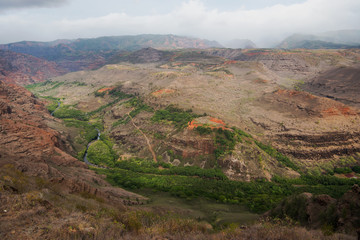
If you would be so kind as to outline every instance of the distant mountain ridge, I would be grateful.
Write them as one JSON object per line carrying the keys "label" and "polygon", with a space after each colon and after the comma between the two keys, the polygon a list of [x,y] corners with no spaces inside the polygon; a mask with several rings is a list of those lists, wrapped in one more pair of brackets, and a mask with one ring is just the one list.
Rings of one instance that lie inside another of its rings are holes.
{"label": "distant mountain ridge", "polygon": [[[141,56],[130,56],[135,59],[125,59],[129,61],[135,61],[146,62],[155,57],[162,58],[154,49],[177,49],[188,48],[203,49],[215,47],[222,47],[219,43],[212,41],[172,35],[161,35],[150,34],[146,35],[105,37],[70,40],[62,39],[49,42],[45,42],[25,41],[0,45],[0,78],[7,82],[15,82],[22,85],[43,81],[50,77],[81,70],[90,70],[98,68],[104,65],[116,56],[122,56],[141,49],[148,48],[148,53],[151,57],[141,59]],[[42,66],[48,66],[47,68]]]}
{"label": "distant mountain ridge", "polygon": [[360,46],[360,30],[341,30],[335,31],[327,32],[315,35],[303,34],[294,34],[288,37],[281,42],[277,47],[278,48],[293,49],[297,48],[316,49],[337,49],[356,48]]}
{"label": "distant mountain ridge", "polygon": [[248,39],[234,39],[224,44],[226,46],[224,47],[237,49],[239,48],[246,49],[250,49],[257,48],[256,44],[252,41]]}
{"label": "distant mountain ridge", "polygon": [[144,35],[124,36],[115,36],[84,39],[68,40],[58,40],[50,42],[42,42],[26,41],[0,45],[0,49],[5,50],[28,54],[49,60],[55,60],[60,55],[70,55],[77,51],[86,52],[90,51],[93,52],[103,52],[124,50],[127,51],[133,51],[149,47],[160,49],[198,48],[202,49],[216,47],[222,47],[218,42],[195,38],[184,37],[173,35],[165,35],[148,34]]}

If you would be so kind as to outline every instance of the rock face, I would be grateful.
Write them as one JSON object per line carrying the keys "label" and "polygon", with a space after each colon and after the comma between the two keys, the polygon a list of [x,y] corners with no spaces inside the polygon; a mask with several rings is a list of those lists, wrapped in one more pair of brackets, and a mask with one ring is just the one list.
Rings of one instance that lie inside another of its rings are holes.
{"label": "rock face", "polygon": [[67,153],[72,151],[72,150],[65,137],[58,132],[48,127],[47,123],[57,121],[47,111],[43,104],[37,99],[27,90],[17,85],[0,82],[0,167],[9,164],[13,165],[19,170],[30,176],[35,176],[44,178],[55,184],[61,184],[64,191],[71,192],[86,192],[103,197],[112,201],[123,201],[120,199],[126,195],[130,197],[136,195],[128,192],[121,189],[113,188],[101,178],[92,171],[89,170],[85,163],[79,161]]}

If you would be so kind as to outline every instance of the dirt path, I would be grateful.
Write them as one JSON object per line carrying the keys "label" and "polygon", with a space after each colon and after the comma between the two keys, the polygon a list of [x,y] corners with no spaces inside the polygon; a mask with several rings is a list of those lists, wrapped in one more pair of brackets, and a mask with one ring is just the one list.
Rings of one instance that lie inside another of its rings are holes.
{"label": "dirt path", "polygon": [[130,115],[130,113],[132,110],[126,114],[130,117],[131,122],[136,129],[140,131],[140,132],[144,137],[147,143],[149,150],[151,153],[153,157],[153,159],[156,163],[157,161],[156,155],[152,148],[150,141],[148,138],[140,128],[134,123],[133,119]]}

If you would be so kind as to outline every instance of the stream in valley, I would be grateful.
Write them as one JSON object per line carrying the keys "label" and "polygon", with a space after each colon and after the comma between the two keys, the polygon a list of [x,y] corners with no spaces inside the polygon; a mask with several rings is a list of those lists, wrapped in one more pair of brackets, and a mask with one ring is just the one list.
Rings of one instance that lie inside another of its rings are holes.
{"label": "stream in valley", "polygon": [[58,100],[57,105],[56,110],[55,108],[53,112],[51,112],[51,116],[54,116],[55,111],[59,109],[61,104],[60,100],[59,102]]}
{"label": "stream in valley", "polygon": [[97,132],[97,137],[92,140],[94,141],[89,142],[86,148],[85,155],[84,153],[84,157],[83,159],[86,164],[91,166],[100,167],[96,165],[89,162],[87,158],[88,152],[88,150],[91,144],[92,144],[100,139],[100,134],[101,136],[100,130],[97,128],[95,128]]}

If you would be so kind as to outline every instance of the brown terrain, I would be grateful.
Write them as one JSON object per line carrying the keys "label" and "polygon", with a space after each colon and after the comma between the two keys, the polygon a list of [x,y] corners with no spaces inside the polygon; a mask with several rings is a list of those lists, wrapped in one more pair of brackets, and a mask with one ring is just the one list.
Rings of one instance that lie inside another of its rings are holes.
{"label": "brown terrain", "polygon": [[317,76],[309,81],[305,86],[304,84],[304,89],[317,95],[327,97],[344,103],[353,106],[360,107],[359,97],[360,89],[360,66],[346,67],[348,66],[343,66],[338,68],[332,69],[321,73]]}
{"label": "brown terrain", "polygon": [[43,178],[55,184],[60,184],[63,190],[71,193],[76,192],[85,192],[96,196],[100,196],[111,201],[122,201],[121,197],[139,197],[118,188],[113,188],[101,178],[89,170],[87,166],[70,155],[73,151],[64,133],[61,133],[49,127],[61,124],[61,122],[50,115],[42,103],[28,91],[21,87],[12,84],[0,83],[0,100],[1,112],[0,110],[1,134],[0,165],[12,164],[16,169],[30,176],[34,176]]}
{"label": "brown terrain", "polygon": [[[212,117],[218,118],[229,126],[235,126],[252,134],[256,139],[270,143],[281,152],[292,157],[295,162],[305,169],[321,168],[329,162],[336,166],[339,159],[350,156],[357,158],[360,147],[359,110],[354,106],[348,106],[335,100],[310,94],[301,90],[313,77],[341,65],[347,65],[355,70],[358,62],[358,52],[349,50],[306,50],[302,51],[264,50],[243,50],[217,49],[213,50],[176,52],[170,59],[153,59],[156,63],[135,64],[125,63],[107,65],[97,71],[72,73],[55,80],[66,83],[54,90],[44,87],[37,89],[48,95],[65,98],[64,104],[78,104],[81,110],[87,111],[96,109],[101,101],[105,104],[111,98],[94,98],[93,92],[101,88],[111,88],[120,84],[124,92],[141,95],[145,102],[158,109],[173,103],[184,109],[190,109],[200,114],[205,113]],[[156,154],[166,161],[176,161],[172,164],[207,166],[212,166],[214,146],[211,139],[205,136],[199,136],[190,129],[179,132],[169,125],[155,124],[150,121],[152,113],[142,112],[132,119],[141,129],[145,129]],[[259,164],[258,155],[262,153],[256,145],[238,144],[232,156],[226,157],[219,162],[229,177],[246,180],[261,177],[271,178],[277,171],[280,175],[297,176],[291,170],[282,171],[273,159],[266,155],[261,156],[266,160]],[[131,109],[125,105],[115,105],[107,110],[103,117],[106,130],[114,140],[120,155],[132,156],[136,154],[151,157],[146,139],[135,133],[131,123],[112,126],[114,122],[124,117]],[[67,88],[71,82],[83,82],[88,86],[80,86],[70,93]],[[167,150],[172,150],[184,159],[169,158]],[[141,58],[141,53],[147,55],[148,50],[135,52],[136,58]],[[166,138],[160,139],[153,137],[156,131]],[[161,56],[158,50],[150,50],[157,56]]]}
{"label": "brown terrain", "polygon": [[[83,163],[73,157],[76,153],[77,137],[72,128],[66,127],[62,121],[51,116],[46,109],[43,102],[22,87],[4,82],[25,84],[44,80],[52,76],[50,84],[38,85],[32,88],[33,93],[45,97],[54,97],[61,100],[61,105],[69,105],[86,113],[104,107],[89,121],[100,121],[104,127],[103,134],[109,137],[114,144],[113,148],[122,160],[133,157],[139,157],[178,166],[199,166],[207,169],[218,165],[231,180],[249,181],[264,178],[268,180],[275,176],[294,178],[301,176],[298,172],[286,166],[257,146],[256,141],[268,144],[287,156],[305,173],[324,172],[347,162],[358,163],[360,159],[360,136],[359,95],[356,94],[360,54],[358,50],[247,50],[213,49],[206,50],[162,51],[148,48],[112,58],[111,63],[96,70],[74,72],[55,77],[64,72],[53,72],[45,78],[28,77],[33,73],[20,68],[25,77],[12,80],[12,66],[7,56],[0,72],[7,76],[0,84],[0,135],[0,164],[2,168],[1,217],[7,221],[1,227],[6,230],[2,236],[11,239],[21,235],[25,240],[32,233],[41,238],[62,237],[70,239],[78,234],[91,234],[101,240],[101,231],[108,226],[114,236],[125,229],[137,231],[133,224],[131,215],[117,215],[119,210],[130,204],[141,204],[146,198],[109,185],[103,178],[92,171]],[[213,135],[201,135],[195,130],[199,126],[232,131],[232,126],[242,130],[247,134],[236,144],[232,153],[216,158],[214,154],[216,149]],[[178,128],[168,121],[153,122],[152,118],[156,110],[163,109],[170,105],[195,113],[199,116],[182,128]],[[77,198],[79,194],[97,203],[94,212],[102,208],[102,203],[117,207],[116,212],[99,226],[96,217],[81,213],[82,206]],[[308,211],[311,220],[316,224],[318,216],[312,215],[311,210],[319,205],[327,209],[333,204],[337,206],[356,203],[358,191],[356,187],[337,202],[329,197],[309,198]],[[67,214],[53,206],[48,208],[48,202],[55,206],[56,201],[50,201],[51,196],[72,193],[76,211],[63,221]],[[153,110],[142,110],[131,116],[136,107],[127,102],[130,97],[110,105],[114,99],[110,92],[120,86],[122,92],[135,96]],[[190,233],[196,233],[193,239],[211,239],[205,233],[210,229],[206,224],[189,222]],[[31,233],[20,226],[26,222],[16,225],[20,235],[12,235],[12,225],[24,215],[28,215],[35,219]],[[52,225],[59,225],[54,235],[47,235],[43,220],[37,217],[41,212],[53,220]],[[260,238],[265,229],[263,225],[245,229],[243,233],[246,239]],[[34,188],[24,191],[17,185],[16,176],[21,176],[29,182],[34,182]],[[147,231],[160,232],[170,226],[160,222],[154,229],[150,227],[139,234],[150,239]],[[50,189],[50,194],[36,183],[38,177],[60,189]],[[299,239],[308,233],[298,228],[292,239]],[[234,232],[213,239],[233,239],[239,234]],[[102,57],[94,66],[86,65],[85,69],[98,67],[106,63]],[[268,239],[282,239],[281,233],[271,233],[274,237]],[[128,221],[116,230],[113,224]],[[25,208],[15,208],[17,202],[24,204]],[[351,222],[356,221],[356,216],[350,214]],[[174,229],[174,239],[184,237],[177,235]],[[45,66],[57,66],[46,61]],[[9,208],[17,214],[7,214]],[[14,201],[14,193],[21,193]],[[73,64],[64,60],[63,67],[67,64]],[[17,55],[24,60],[25,55]]]}
{"label": "brown terrain", "polygon": [[0,50],[0,81],[11,83],[15,83],[21,85],[25,85],[44,81],[49,78],[65,74],[66,72],[63,68],[59,67],[56,63],[47,61],[39,58],[34,57],[30,55],[23,54],[7,51]]}

